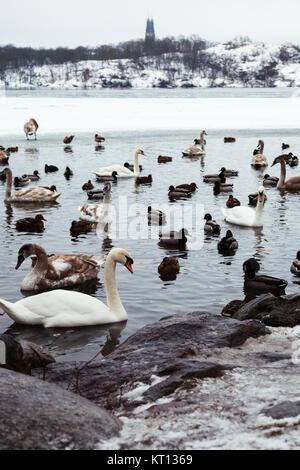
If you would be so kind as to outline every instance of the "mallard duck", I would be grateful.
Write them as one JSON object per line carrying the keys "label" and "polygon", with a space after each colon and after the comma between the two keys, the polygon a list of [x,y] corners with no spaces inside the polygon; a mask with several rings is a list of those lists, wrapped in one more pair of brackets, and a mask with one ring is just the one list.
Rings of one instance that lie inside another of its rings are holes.
{"label": "mallard duck", "polygon": [[93,190],[89,190],[87,193],[88,199],[91,200],[99,200],[104,198],[105,194],[104,190],[102,189],[95,189]]}
{"label": "mallard duck", "polygon": [[70,229],[70,233],[72,236],[76,236],[80,234],[84,234],[87,233],[92,230],[96,226],[95,223],[84,221],[81,220],[77,221],[73,220]]}
{"label": "mallard duck", "polygon": [[172,231],[165,233],[160,233],[159,236],[159,246],[165,247],[170,249],[174,249],[185,250],[186,248],[187,236],[190,236],[187,230],[188,229],[182,228],[181,230],[177,231]]}
{"label": "mallard duck", "polygon": [[12,173],[9,168],[5,168],[4,172],[6,176],[6,189],[4,201],[9,202],[30,203],[32,202],[37,203],[50,202],[54,201],[62,194],[44,187],[34,186],[36,187],[31,186],[18,191],[13,195],[11,195],[12,183]]}
{"label": "mallard duck", "polygon": [[238,248],[238,243],[236,239],[233,236],[232,231],[228,230],[227,229],[226,236],[221,239],[218,243],[218,251],[223,254],[227,254],[234,253]]}
{"label": "mallard duck", "polygon": [[74,138],[74,136],[67,136],[63,139],[63,143],[66,144],[70,144]]}
{"label": "mallard duck", "polygon": [[269,186],[273,187],[277,186],[279,179],[279,178],[271,176],[267,174],[265,174],[263,178],[263,186]]}
{"label": "mallard duck", "polygon": [[228,184],[220,183],[220,181],[215,181],[214,184],[213,191],[215,195],[217,195],[221,192],[232,192],[233,190],[233,184]]}
{"label": "mallard duck", "polygon": [[293,177],[286,181],[285,179],[286,177],[286,164],[284,159],[283,156],[278,156],[280,157],[275,158],[272,164],[273,167],[276,164],[280,163],[281,167],[281,173],[280,178],[277,185],[277,188],[281,190],[287,190],[291,191],[296,190],[300,190],[300,176]]}
{"label": "mallard duck", "polygon": [[14,153],[18,152],[19,149],[18,146],[14,146],[16,147],[10,147],[6,148],[6,153]]}
{"label": "mallard duck", "polygon": [[233,197],[233,195],[229,195],[228,199],[226,203],[226,205],[228,208],[232,208],[238,206],[242,205],[241,204],[239,200]]}
{"label": "mallard duck", "polygon": [[[125,162],[124,165],[124,167],[130,170],[130,171],[134,171],[134,164],[129,164],[129,162]],[[140,172],[141,172],[143,168],[142,169],[142,165],[139,164],[139,168]]]}
{"label": "mallard duck", "polygon": [[152,208],[150,205],[148,208],[147,217],[148,215],[148,221],[150,224],[163,225],[165,222],[166,224],[166,216],[162,211],[153,209]]}
{"label": "mallard duck", "polygon": [[169,188],[168,195],[170,199],[175,199],[188,197],[191,195],[191,191],[186,190],[183,188],[175,188],[172,184]]}
{"label": "mallard duck", "polygon": [[223,215],[226,222],[236,225],[251,227],[263,227],[262,214],[262,209],[263,207],[265,194],[264,193],[264,187],[260,186],[258,190],[258,197],[256,209],[255,211],[246,206],[238,206],[231,208],[222,208]]}
{"label": "mallard duck", "polygon": [[[256,207],[257,206],[258,196],[258,192],[257,192],[249,195],[248,196],[249,201],[248,204],[249,205]],[[264,194],[264,201],[263,203],[264,205],[267,200],[267,196],[268,195]]]}
{"label": "mallard duck", "polygon": [[80,217],[79,215],[80,220],[108,225],[112,222],[112,217],[110,213],[110,207],[111,183],[107,182],[103,189],[104,195],[103,204],[95,204],[87,203],[80,207],[79,206]]}
{"label": "mallard duck", "polygon": [[171,157],[167,156],[163,156],[159,155],[157,159],[158,163],[165,163],[170,162],[174,159]]}
{"label": "mallard duck", "polygon": [[24,131],[26,135],[27,140],[29,140],[29,136],[34,135],[36,141],[36,135],[38,127],[39,127],[37,122],[34,118],[30,118],[28,122],[24,124]]}
{"label": "mallard duck", "polygon": [[256,169],[262,168],[263,167],[268,166],[268,162],[266,157],[263,154],[264,146],[264,142],[261,140],[259,140],[258,145],[257,151],[254,154],[253,152],[253,157],[251,162],[251,166],[252,166]]}
{"label": "mallard duck", "polygon": [[100,143],[105,141],[105,138],[97,134],[96,133],[94,139],[96,143]]}
{"label": "mallard duck", "polygon": [[204,225],[204,231],[206,234],[215,235],[219,235],[221,231],[221,228],[219,224],[218,225],[214,219],[213,221],[211,214],[207,213],[204,217],[205,222]]}
{"label": "mallard duck", "polygon": [[177,258],[173,257],[165,257],[158,267],[158,273],[159,273],[162,280],[165,281],[175,280],[177,275],[178,274],[180,270],[180,266]]}
{"label": "mallard duck", "polygon": [[224,143],[231,143],[236,142],[236,138],[232,137],[224,137]]}
{"label": "mallard duck", "polygon": [[29,217],[20,219],[16,221],[16,228],[18,231],[31,232],[40,232],[44,230],[44,225],[43,221],[46,221],[42,214],[38,214],[33,218]]}
{"label": "mallard duck", "polygon": [[36,255],[36,263],[31,273],[25,277],[21,284],[21,290],[26,291],[38,291],[61,288],[68,287],[80,284],[97,277],[103,258],[95,259],[91,256],[79,254],[73,254],[53,255],[48,257],[46,252],[42,246],[30,243],[22,246],[18,253],[18,259],[16,269],[20,267],[24,260],[32,255]]}
{"label": "mallard duck", "polygon": [[260,265],[253,257],[243,263],[243,270],[245,274],[244,289],[246,299],[255,298],[256,296],[266,292],[271,293],[276,296],[285,295],[285,289],[288,283],[287,281],[282,279],[264,275],[258,276],[256,274],[260,269]]}
{"label": "mallard duck", "polygon": [[49,165],[45,164],[44,171],[47,173],[51,172],[55,172],[59,170],[57,166],[53,165]]}
{"label": "mallard duck", "polygon": [[30,179],[25,176],[26,177],[14,177],[14,186],[16,187],[20,187],[28,185],[30,181]]}
{"label": "mallard duck", "polygon": [[73,171],[67,166],[64,172],[64,175],[66,179],[69,179],[72,175],[73,177]]}
{"label": "mallard duck", "polygon": [[32,181],[36,181],[40,179],[40,175],[38,171],[39,170],[36,170],[32,173],[34,174],[26,174],[22,175],[22,178],[26,178]]}
{"label": "mallard duck", "polygon": [[32,296],[27,297],[15,303],[12,303],[0,298],[0,306],[15,322],[19,323],[35,325],[42,325],[45,327],[75,327],[119,322],[127,320],[127,314],[121,302],[116,284],[115,273],[117,262],[123,265],[133,274],[132,266],[133,260],[128,252],[119,248],[115,248],[110,251],[107,257],[104,270],[104,282],[106,290],[107,302],[107,306],[96,298],[89,295],[78,292],[66,290],[55,290]]}
{"label": "mallard duck", "polygon": [[117,172],[117,178],[122,178],[135,177],[139,176],[140,170],[139,168],[138,157],[140,155],[146,156],[143,150],[139,148],[135,151],[134,160],[134,171],[132,171],[122,165],[116,164],[105,167],[100,168],[98,172],[94,171],[92,172],[98,176],[103,176],[112,175],[113,172]]}
{"label": "mallard duck", "polygon": [[82,189],[83,190],[90,190],[94,189],[94,185],[92,184],[91,180],[88,180],[88,182],[83,184]]}
{"label": "mallard duck", "polygon": [[9,159],[9,155],[3,150],[0,150],[0,164],[7,164]]}
{"label": "mallard duck", "polygon": [[110,174],[112,175],[97,175],[96,178],[97,181],[102,182],[111,181],[116,182],[118,177],[118,173],[115,171],[114,171]]}
{"label": "mallard duck", "polygon": [[203,180],[204,182],[213,184],[211,183],[219,182],[223,184],[226,182],[225,171],[226,171],[225,167],[222,167],[219,174],[212,174],[204,175]]}
{"label": "mallard duck", "polygon": [[146,176],[142,177],[137,177],[135,181],[135,183],[139,185],[140,184],[151,184],[153,180],[152,179],[152,175],[148,175],[146,178]]}
{"label": "mallard duck", "polygon": [[198,187],[196,184],[196,183],[191,182],[193,183],[187,184],[181,184],[176,186],[175,190],[178,189],[183,189],[190,193],[191,192],[195,192]]}
{"label": "mallard duck", "polygon": [[300,251],[298,251],[296,255],[296,258],[294,259],[290,268],[290,270],[294,275],[299,276],[300,276]]}

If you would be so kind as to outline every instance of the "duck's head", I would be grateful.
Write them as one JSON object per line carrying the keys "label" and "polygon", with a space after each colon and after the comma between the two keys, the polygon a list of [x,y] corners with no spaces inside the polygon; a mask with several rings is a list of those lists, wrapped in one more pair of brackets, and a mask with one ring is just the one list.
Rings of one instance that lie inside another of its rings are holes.
{"label": "duck's head", "polygon": [[266,179],[267,179],[271,176],[269,174],[265,174],[263,178]]}
{"label": "duck's head", "polygon": [[152,211],[152,207],[150,206],[149,205],[147,211],[148,209],[148,213],[150,213]]}
{"label": "duck's head", "polygon": [[187,241],[187,237],[190,237],[191,239],[191,236],[187,229],[183,228],[178,232],[179,234],[179,239],[184,240],[185,242]]}
{"label": "duck's head", "polygon": [[125,168],[129,168],[130,164],[127,162],[125,162],[124,165]]}
{"label": "duck's head", "polygon": [[205,214],[204,218],[207,222],[211,220],[212,220],[212,218],[211,214],[207,213],[208,214]]}
{"label": "duck's head", "polygon": [[260,186],[258,189],[258,199],[259,203],[263,203],[264,201],[264,190],[265,192],[264,186]]}
{"label": "duck's head", "polygon": [[254,259],[256,258],[250,258],[243,263],[243,270],[245,274],[245,277],[249,279],[253,279],[255,276],[256,272],[260,270],[260,266],[258,262]]}
{"label": "duck's head", "polygon": [[35,218],[36,221],[46,221],[48,220],[44,218],[42,214],[37,214]]}
{"label": "duck's head", "polygon": [[221,173],[224,173],[226,170],[225,166],[224,168],[223,166],[220,170]]}
{"label": "duck's head", "polygon": [[194,192],[197,188],[198,190],[198,187],[196,183],[192,182],[190,185],[190,187]]}
{"label": "duck's head", "polygon": [[113,170],[112,175],[115,179],[116,178],[118,174],[115,170],[114,172]]}
{"label": "duck's head", "polygon": [[226,235],[226,239],[234,237],[233,236],[233,235],[231,231],[232,230],[227,230]]}
{"label": "duck's head", "polygon": [[172,185],[170,186],[169,187],[169,191],[172,191],[176,188]]}
{"label": "duck's head", "polygon": [[110,252],[108,256],[109,259],[109,257],[113,259],[116,263],[119,263],[123,265],[132,273],[133,273],[132,265],[134,262],[130,255],[126,250],[119,248],[113,248]]}

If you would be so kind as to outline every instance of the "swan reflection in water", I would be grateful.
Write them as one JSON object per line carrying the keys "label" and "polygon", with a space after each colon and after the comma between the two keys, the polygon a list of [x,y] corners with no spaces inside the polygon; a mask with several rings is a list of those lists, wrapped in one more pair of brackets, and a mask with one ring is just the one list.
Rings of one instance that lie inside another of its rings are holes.
{"label": "swan reflection in water", "polygon": [[46,328],[39,326],[24,325],[15,323],[8,328],[4,333],[12,335],[21,339],[33,342],[43,347],[53,355],[57,361],[64,361],[77,360],[82,361],[89,360],[99,351],[103,357],[107,356],[113,352],[121,342],[122,332],[126,328],[127,321],[111,324],[90,326],[75,328]]}

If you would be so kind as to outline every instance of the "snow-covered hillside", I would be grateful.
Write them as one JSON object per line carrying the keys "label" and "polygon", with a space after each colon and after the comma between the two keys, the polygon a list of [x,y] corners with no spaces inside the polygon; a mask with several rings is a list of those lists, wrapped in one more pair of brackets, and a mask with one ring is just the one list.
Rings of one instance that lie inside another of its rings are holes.
{"label": "snow-covered hillside", "polygon": [[248,41],[234,41],[224,44],[209,45],[206,49],[192,53],[170,53],[157,56],[144,56],[134,59],[110,60],[88,60],[80,62],[23,67],[16,69],[9,68],[1,72],[0,79],[0,86],[14,89],[33,88],[71,89],[78,88],[146,88],[159,87],[163,88],[184,87],[277,87],[300,86],[300,47],[292,45],[276,45],[252,42]]}

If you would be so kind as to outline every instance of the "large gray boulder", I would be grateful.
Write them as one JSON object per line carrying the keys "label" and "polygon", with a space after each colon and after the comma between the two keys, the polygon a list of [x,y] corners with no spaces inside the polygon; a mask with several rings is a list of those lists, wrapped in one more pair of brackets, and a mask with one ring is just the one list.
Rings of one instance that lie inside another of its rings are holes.
{"label": "large gray boulder", "polygon": [[118,434],[121,428],[121,424],[119,420],[108,412],[79,396],[64,390],[56,385],[47,383],[32,377],[4,369],[0,369],[0,450],[18,450],[85,449],[95,449],[98,442]]}

